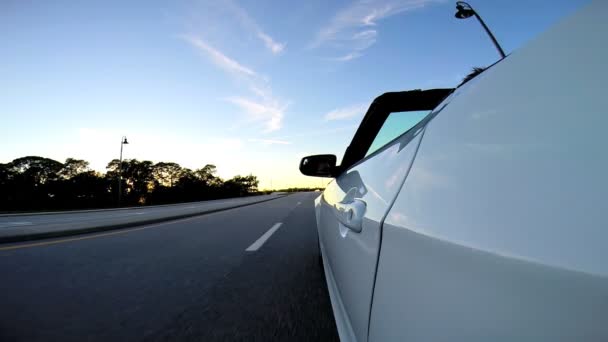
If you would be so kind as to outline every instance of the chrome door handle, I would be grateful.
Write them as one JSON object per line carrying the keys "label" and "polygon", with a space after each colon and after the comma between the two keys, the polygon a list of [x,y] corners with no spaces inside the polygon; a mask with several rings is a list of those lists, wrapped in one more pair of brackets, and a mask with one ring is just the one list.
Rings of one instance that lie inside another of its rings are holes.
{"label": "chrome door handle", "polygon": [[348,228],[357,233],[361,232],[362,228],[362,224],[366,209],[366,204],[363,200],[357,199],[350,200],[339,202],[334,205],[335,210],[338,221]]}

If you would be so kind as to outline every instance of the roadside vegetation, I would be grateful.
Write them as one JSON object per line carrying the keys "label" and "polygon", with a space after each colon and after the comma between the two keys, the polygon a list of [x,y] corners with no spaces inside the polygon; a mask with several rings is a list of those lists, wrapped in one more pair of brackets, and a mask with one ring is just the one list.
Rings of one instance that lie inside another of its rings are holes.
{"label": "roadside vegetation", "polygon": [[164,204],[245,196],[258,193],[258,179],[255,175],[237,176],[225,181],[216,175],[216,166],[208,164],[199,169],[192,170],[171,162],[162,162],[140,161],[135,159],[123,160],[122,164],[116,159],[109,162],[105,174],[91,170],[88,161],[70,158],[63,163],[52,159],[35,156],[26,156],[5,164],[0,163],[0,211],[58,210],[115,207],[118,202],[118,187],[120,176],[122,176],[122,206]]}

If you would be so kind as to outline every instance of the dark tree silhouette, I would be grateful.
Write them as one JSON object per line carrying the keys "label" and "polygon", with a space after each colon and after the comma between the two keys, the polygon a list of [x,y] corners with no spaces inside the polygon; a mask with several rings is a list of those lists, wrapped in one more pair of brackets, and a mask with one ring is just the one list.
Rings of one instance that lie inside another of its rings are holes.
{"label": "dark tree silhouette", "polygon": [[10,164],[12,169],[13,173],[20,176],[24,179],[30,180],[32,184],[45,184],[47,181],[56,179],[59,171],[63,168],[63,164],[54,160],[36,156],[28,156],[13,160]]}
{"label": "dark tree silhouette", "polygon": [[160,162],[155,164],[149,161],[140,161],[135,159],[123,160],[121,165],[117,158],[109,162],[106,167],[106,173],[102,174],[91,170],[88,161],[70,158],[63,163],[51,159],[35,156],[30,156],[16,159],[9,163],[0,164],[0,211],[97,208],[110,207],[116,204],[119,176],[122,176],[123,205],[142,205],[204,200],[249,195],[257,192],[258,181],[256,176],[236,176],[226,182],[216,175],[216,165],[209,164],[193,171],[171,162]]}
{"label": "dark tree silhouette", "polygon": [[168,187],[172,187],[178,181],[182,174],[183,170],[179,164],[170,162],[160,162],[152,166],[153,168],[152,172],[155,180],[162,186]]}
{"label": "dark tree silhouette", "polygon": [[251,175],[243,176],[238,175],[224,183],[224,187],[226,192],[233,196],[243,196],[251,192],[257,192],[257,187],[259,183],[256,176]]}
{"label": "dark tree silhouette", "polygon": [[123,161],[127,165],[123,169],[123,179],[125,179],[127,186],[125,189],[127,201],[131,203],[146,204],[147,195],[152,192],[154,188],[153,163],[149,161],[139,161],[134,159]]}
{"label": "dark tree silhouette", "polygon": [[211,164],[206,164],[203,168],[195,170],[195,176],[206,184],[211,187],[215,187],[221,185],[221,179],[215,175],[217,171],[216,165]]}
{"label": "dark tree silhouette", "polygon": [[63,168],[63,164],[51,159],[35,156],[28,156],[13,160],[8,166],[8,171],[11,176],[12,188],[12,192],[9,196],[16,205],[21,207],[27,205],[35,209],[49,206],[56,195],[56,188],[54,183],[58,177],[58,172]]}
{"label": "dark tree silhouette", "polygon": [[90,171],[89,167],[89,163],[87,161],[70,158],[67,158],[62,168],[59,172],[59,176],[65,179],[69,179],[74,177],[81,173],[85,172]]}

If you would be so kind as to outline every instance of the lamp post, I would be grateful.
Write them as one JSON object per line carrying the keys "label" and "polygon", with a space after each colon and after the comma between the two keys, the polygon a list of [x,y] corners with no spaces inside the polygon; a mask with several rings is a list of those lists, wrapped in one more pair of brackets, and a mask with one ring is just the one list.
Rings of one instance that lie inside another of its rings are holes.
{"label": "lamp post", "polygon": [[122,163],[123,145],[128,144],[128,142],[126,136],[123,136],[121,139],[120,157],[119,162],[119,170],[118,168],[119,173],[118,194],[118,205],[120,208],[121,203],[122,193]]}
{"label": "lamp post", "polygon": [[475,16],[488,34],[499,53],[501,58],[505,58],[505,53],[492,33],[485,23],[475,10],[467,3],[463,1],[457,1],[456,6],[457,11],[454,16],[459,19],[466,19],[472,16]]}

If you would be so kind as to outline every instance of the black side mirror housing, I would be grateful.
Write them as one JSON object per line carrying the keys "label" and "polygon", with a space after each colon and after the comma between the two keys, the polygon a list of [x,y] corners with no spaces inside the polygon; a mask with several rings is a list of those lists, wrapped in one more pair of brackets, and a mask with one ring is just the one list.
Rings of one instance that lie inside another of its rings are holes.
{"label": "black side mirror housing", "polygon": [[317,155],[309,156],[305,157],[301,160],[299,168],[302,174],[309,176],[322,177],[334,177],[334,173],[336,169],[337,156],[333,155],[326,154],[324,155]]}

